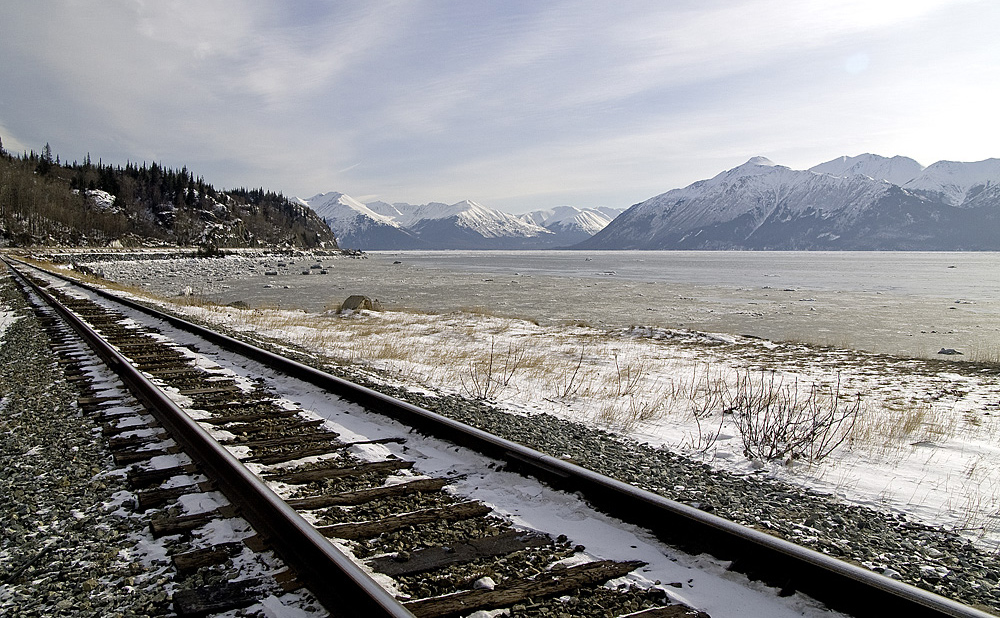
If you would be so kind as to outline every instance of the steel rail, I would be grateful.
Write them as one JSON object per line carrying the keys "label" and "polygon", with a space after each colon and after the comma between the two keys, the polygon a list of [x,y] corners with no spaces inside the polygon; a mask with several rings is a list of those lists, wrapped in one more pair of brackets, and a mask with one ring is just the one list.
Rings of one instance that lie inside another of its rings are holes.
{"label": "steel rail", "polygon": [[238,515],[244,518],[269,541],[270,546],[294,571],[299,579],[333,616],[365,616],[399,618],[414,618],[412,614],[353,561],[339,550],[214,439],[94,330],[44,290],[12,268],[13,272],[60,315],[119,376],[132,392],[183,447],[185,452],[205,470],[223,493],[238,509]]}
{"label": "steel rail", "polygon": [[310,383],[368,409],[393,418],[409,426],[506,462],[510,466],[567,491],[579,493],[601,510],[630,523],[647,528],[664,541],[692,552],[706,552],[722,560],[733,561],[730,568],[789,593],[799,591],[851,616],[883,617],[889,611],[910,617],[992,618],[997,616],[748,527],[733,522],[548,455],[284,357],[258,347],[59,274],[43,271],[112,301],[149,315],[271,368]]}

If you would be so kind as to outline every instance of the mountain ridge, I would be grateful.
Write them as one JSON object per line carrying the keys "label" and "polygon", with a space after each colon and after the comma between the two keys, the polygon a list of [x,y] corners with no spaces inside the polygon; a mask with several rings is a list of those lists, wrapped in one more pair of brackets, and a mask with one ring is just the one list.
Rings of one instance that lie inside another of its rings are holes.
{"label": "mountain ridge", "polygon": [[743,164],[682,188],[674,189],[634,205],[599,232],[572,249],[855,250],[1000,250],[1000,158],[971,163],[939,162],[925,168],[912,159],[865,154],[854,157],[840,157],[805,170],[793,170],[762,157],[754,157]]}
{"label": "mountain ridge", "polygon": [[516,215],[497,210],[468,199],[451,204],[432,202],[426,204],[374,201],[364,204],[340,192],[328,192],[305,199],[296,198],[297,203],[313,209],[333,230],[341,246],[366,250],[443,249],[536,249],[566,247],[590,237],[605,226],[623,210],[606,207],[591,209],[563,206]]}

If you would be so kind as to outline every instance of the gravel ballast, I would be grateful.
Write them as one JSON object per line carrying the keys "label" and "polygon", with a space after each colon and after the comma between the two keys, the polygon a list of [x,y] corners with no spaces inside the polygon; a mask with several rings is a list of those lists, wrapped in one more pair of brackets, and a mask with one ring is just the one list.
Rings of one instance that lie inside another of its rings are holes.
{"label": "gravel ballast", "polygon": [[146,524],[121,505],[128,495],[123,477],[115,471],[96,422],[79,411],[76,391],[65,379],[37,318],[8,273],[0,276],[0,309],[18,316],[0,337],[0,471],[0,612],[4,616],[103,616],[107,617],[152,616],[165,614],[169,602],[162,573],[134,554]]}

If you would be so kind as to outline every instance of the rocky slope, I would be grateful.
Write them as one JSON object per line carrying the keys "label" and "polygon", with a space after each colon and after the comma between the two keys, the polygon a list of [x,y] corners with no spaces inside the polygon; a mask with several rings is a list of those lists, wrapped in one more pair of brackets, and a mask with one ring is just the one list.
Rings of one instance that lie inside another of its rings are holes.
{"label": "rocky slope", "polygon": [[63,246],[135,246],[158,245],[196,246],[210,252],[229,247],[310,248],[338,249],[332,232],[310,209],[265,189],[241,189],[218,190],[186,169],[174,170],[154,164],[115,166],[90,162],[89,155],[83,163],[60,163],[47,147],[43,155],[32,154],[19,157],[0,151],[0,246],[58,245]]}

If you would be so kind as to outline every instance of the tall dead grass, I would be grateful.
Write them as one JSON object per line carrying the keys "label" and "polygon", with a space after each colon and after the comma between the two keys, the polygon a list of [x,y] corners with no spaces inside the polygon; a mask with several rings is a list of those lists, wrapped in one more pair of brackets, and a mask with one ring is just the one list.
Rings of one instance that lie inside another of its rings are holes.
{"label": "tall dead grass", "polygon": [[819,461],[842,445],[877,450],[948,436],[955,430],[955,421],[943,411],[922,401],[899,398],[882,401],[856,394],[848,396],[837,378],[825,385],[764,370],[738,370],[725,362],[693,360],[689,355],[672,355],[669,342],[633,342],[590,331],[554,334],[546,329],[511,332],[508,322],[489,316],[448,315],[444,316],[396,312],[343,315],[211,306],[203,303],[200,310],[241,329],[270,333],[344,363],[367,365],[434,389],[449,386],[476,399],[503,400],[525,393],[539,393],[547,400],[587,414],[599,424],[622,431],[632,431],[647,423],[673,423],[689,428],[680,446],[697,451],[709,451],[724,432],[738,434],[748,457],[767,459],[785,458]]}

